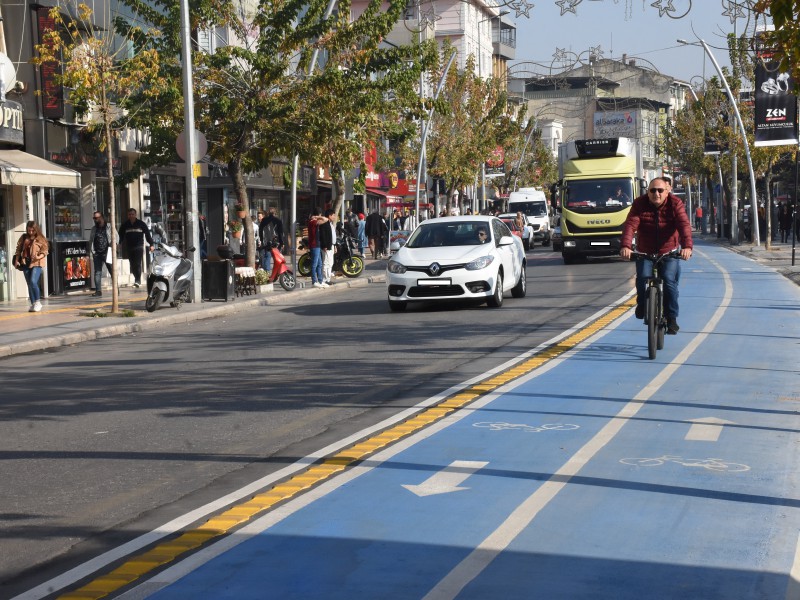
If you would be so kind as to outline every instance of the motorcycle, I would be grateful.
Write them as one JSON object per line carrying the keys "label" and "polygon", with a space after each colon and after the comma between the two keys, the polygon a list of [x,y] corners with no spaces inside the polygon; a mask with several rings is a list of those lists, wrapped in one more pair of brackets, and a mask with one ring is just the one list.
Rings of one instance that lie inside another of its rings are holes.
{"label": "motorcycle", "polygon": [[296,279],[293,273],[289,267],[284,256],[276,245],[269,244],[268,249],[272,256],[273,266],[272,271],[269,278],[269,282],[273,282],[277,281],[284,290],[291,291],[295,289],[296,285]]}
{"label": "motorcycle", "polygon": [[[148,295],[144,305],[148,312],[155,312],[162,303],[169,302],[172,307],[179,308],[181,304],[190,300],[190,291],[193,278],[193,263],[180,252],[176,247],[168,245],[159,241],[153,256],[153,262],[147,278],[147,289]],[[188,251],[194,251],[193,247]]]}
{"label": "motorcycle", "polygon": [[[342,272],[347,278],[354,278],[359,276],[364,270],[364,261],[363,257],[354,253],[356,246],[356,240],[351,236],[340,231],[337,235],[337,240],[335,245],[335,249],[333,269],[334,272]],[[298,258],[298,274],[302,276],[310,276],[311,272],[311,254],[310,251]],[[308,239],[304,236],[299,245],[299,249],[309,249]]]}

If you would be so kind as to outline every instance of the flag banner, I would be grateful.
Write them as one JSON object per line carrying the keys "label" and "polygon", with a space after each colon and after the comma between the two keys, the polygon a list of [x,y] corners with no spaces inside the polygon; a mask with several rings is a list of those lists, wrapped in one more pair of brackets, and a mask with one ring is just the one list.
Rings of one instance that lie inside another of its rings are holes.
{"label": "flag banner", "polygon": [[794,92],[794,83],[788,72],[780,72],[778,62],[767,59],[757,61],[755,73],[756,82],[755,97],[755,146],[798,145],[797,98]]}

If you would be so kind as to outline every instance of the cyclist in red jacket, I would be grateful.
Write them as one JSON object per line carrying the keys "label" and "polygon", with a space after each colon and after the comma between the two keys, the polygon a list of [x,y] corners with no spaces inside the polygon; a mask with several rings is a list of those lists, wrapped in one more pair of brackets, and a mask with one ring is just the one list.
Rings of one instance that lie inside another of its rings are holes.
{"label": "cyclist in red jacket", "polygon": [[[664,179],[657,177],[651,181],[647,193],[635,199],[623,227],[620,256],[630,260],[634,233],[637,237],[637,251],[648,254],[665,254],[680,247],[681,259],[687,260],[691,257],[693,245],[691,224],[686,212],[682,200],[670,193],[670,186]],[[678,258],[668,258],[661,262],[661,274],[664,281],[664,313],[667,319],[668,334],[676,334],[679,329],[677,318],[679,314],[678,287],[680,276],[680,264]],[[642,319],[645,315],[645,287],[647,278],[653,274],[653,261],[639,257],[636,262],[636,280],[637,296],[636,317]]]}

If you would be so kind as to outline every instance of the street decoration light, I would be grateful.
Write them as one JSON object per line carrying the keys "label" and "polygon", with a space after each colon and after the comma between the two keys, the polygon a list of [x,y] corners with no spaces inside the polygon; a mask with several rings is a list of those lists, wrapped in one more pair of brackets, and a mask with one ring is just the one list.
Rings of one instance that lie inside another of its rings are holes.
{"label": "street decoration light", "polygon": [[[700,39],[698,41],[705,51],[715,68],[723,84],[730,103],[733,108],[738,125],[743,139],[746,157],[750,174],[751,194],[751,202],[750,217],[752,226],[754,245],[760,246],[759,222],[757,204],[755,177],[747,135],[742,120],[738,107],[738,104],[732,93],[726,78],[717,61],[710,49],[704,40]],[[683,39],[678,39],[677,42],[684,45],[691,45],[695,46],[699,43],[691,43]],[[731,219],[736,219],[738,215],[734,214]],[[738,183],[734,181],[734,187]]]}

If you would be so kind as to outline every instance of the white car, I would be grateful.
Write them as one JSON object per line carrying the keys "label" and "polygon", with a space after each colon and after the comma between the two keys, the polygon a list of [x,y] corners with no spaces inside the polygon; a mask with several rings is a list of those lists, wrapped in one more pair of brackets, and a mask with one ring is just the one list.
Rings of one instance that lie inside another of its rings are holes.
{"label": "white car", "polygon": [[487,216],[455,216],[425,220],[413,233],[406,244],[388,261],[386,277],[389,307],[393,311],[404,311],[409,302],[427,302],[441,300],[484,300],[491,307],[501,307],[504,293],[510,291],[513,297],[522,298],[526,293],[526,259],[522,241],[498,218]]}

